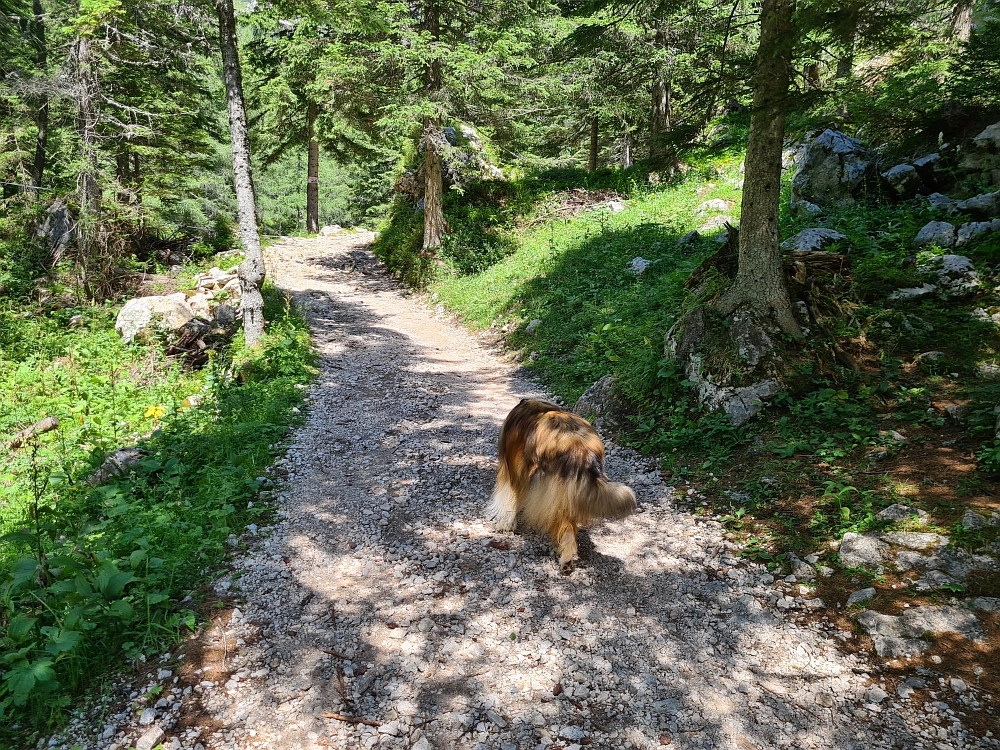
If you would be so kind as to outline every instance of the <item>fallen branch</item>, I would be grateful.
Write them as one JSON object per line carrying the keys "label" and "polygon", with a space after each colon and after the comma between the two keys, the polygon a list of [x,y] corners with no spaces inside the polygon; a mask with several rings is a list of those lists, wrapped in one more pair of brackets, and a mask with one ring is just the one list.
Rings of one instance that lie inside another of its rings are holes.
{"label": "fallen branch", "polygon": [[361,724],[376,727],[380,726],[379,722],[358,717],[354,717],[334,712],[323,712],[323,717],[337,720],[353,724]]}
{"label": "fallen branch", "polygon": [[17,450],[27,441],[36,436],[56,429],[60,425],[59,420],[55,417],[47,417],[17,433],[9,445],[11,451]]}
{"label": "fallen branch", "polygon": [[323,648],[320,650],[325,653],[336,657],[337,658],[347,660],[351,658],[346,655],[337,651]]}

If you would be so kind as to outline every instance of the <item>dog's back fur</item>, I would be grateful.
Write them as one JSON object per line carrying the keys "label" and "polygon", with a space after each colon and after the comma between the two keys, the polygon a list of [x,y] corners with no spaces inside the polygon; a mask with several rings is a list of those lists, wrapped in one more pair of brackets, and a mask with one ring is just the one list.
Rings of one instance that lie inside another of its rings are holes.
{"label": "dog's back fur", "polygon": [[566,569],[577,557],[576,535],[579,528],[600,519],[625,517],[636,510],[635,492],[623,484],[611,482],[604,473],[604,446],[597,432],[588,421],[551,403],[534,400],[523,400],[510,413],[503,424],[499,441],[497,478],[489,511],[499,530],[514,530],[519,516],[526,525],[548,533],[558,548],[560,567]]}

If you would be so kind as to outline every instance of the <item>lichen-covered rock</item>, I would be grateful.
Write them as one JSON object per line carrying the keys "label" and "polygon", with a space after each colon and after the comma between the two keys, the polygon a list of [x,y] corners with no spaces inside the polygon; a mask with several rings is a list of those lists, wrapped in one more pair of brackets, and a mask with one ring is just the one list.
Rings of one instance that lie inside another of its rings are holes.
{"label": "lichen-covered rock", "polygon": [[972,640],[980,640],[984,634],[975,613],[957,606],[939,606],[927,605],[908,610],[898,617],[867,610],[858,615],[858,624],[872,637],[876,652],[880,656],[893,658],[921,653],[931,645],[925,640],[923,636],[944,633],[956,633]]}
{"label": "lichen-covered rock", "polygon": [[1000,232],[1000,219],[995,219],[991,221],[973,222],[963,224],[958,228],[956,242],[956,247],[964,246],[977,236],[987,233],[994,232]]}
{"label": "lichen-covered rock", "polygon": [[178,293],[170,295],[134,298],[126,303],[117,316],[115,327],[120,336],[127,342],[132,342],[139,333],[150,328],[154,328],[165,331],[173,331],[178,330],[195,317],[195,312],[188,303],[184,294]]}
{"label": "lichen-covered rock", "polygon": [[848,532],[843,535],[839,551],[841,563],[846,567],[867,567],[878,571],[882,570],[883,556],[888,548],[875,534],[859,534],[852,532]]}
{"label": "lichen-covered rock", "polygon": [[876,519],[882,521],[898,522],[915,517],[917,522],[922,525],[927,523],[928,515],[926,511],[897,503],[886,507],[876,515]]}
{"label": "lichen-covered rock", "polygon": [[923,187],[923,182],[916,168],[909,164],[898,164],[881,175],[896,196],[903,198],[913,198]]}
{"label": "lichen-covered rock", "polygon": [[819,251],[830,245],[848,239],[842,233],[826,228],[810,228],[800,232],[792,238],[782,243],[782,247],[800,251]]}
{"label": "lichen-covered rock", "polygon": [[793,209],[803,201],[821,206],[830,203],[851,203],[862,186],[872,163],[872,153],[863,143],[840,132],[828,129],[809,144],[792,180],[791,204]]}
{"label": "lichen-covered rock", "polygon": [[982,283],[972,261],[966,256],[951,254],[940,256],[930,256],[923,258],[917,267],[917,271],[927,276],[934,276],[937,296],[944,300],[963,297],[978,292],[982,287]]}
{"label": "lichen-covered rock", "polygon": [[954,205],[957,210],[967,212],[980,219],[990,219],[1000,214],[1000,191],[989,193],[981,194],[965,200],[956,202]]}

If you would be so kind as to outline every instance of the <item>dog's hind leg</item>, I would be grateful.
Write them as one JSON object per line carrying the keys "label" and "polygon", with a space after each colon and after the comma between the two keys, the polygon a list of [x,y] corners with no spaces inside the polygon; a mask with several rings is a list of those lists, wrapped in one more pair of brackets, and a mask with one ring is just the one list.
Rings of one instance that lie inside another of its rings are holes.
{"label": "dog's hind leg", "polygon": [[577,529],[573,524],[568,521],[562,521],[559,526],[554,536],[555,538],[559,560],[560,572],[567,573],[571,571],[574,563],[578,561]]}
{"label": "dog's hind leg", "polygon": [[497,531],[512,531],[516,528],[517,518],[517,510],[516,497],[510,483],[498,477],[487,511],[487,515],[494,520]]}

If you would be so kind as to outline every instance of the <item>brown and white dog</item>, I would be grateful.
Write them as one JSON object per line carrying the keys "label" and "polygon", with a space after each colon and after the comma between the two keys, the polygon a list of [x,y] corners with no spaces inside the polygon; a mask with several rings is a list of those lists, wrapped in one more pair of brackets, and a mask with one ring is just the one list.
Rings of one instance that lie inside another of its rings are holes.
{"label": "brown and white dog", "polygon": [[527,526],[548,533],[556,546],[561,571],[567,571],[578,557],[577,532],[580,527],[599,519],[624,517],[636,511],[635,493],[624,484],[611,482],[604,473],[604,446],[597,432],[588,421],[551,403],[526,399],[513,409],[504,422],[499,438],[498,473],[488,512],[500,531],[514,531],[519,517]]}

